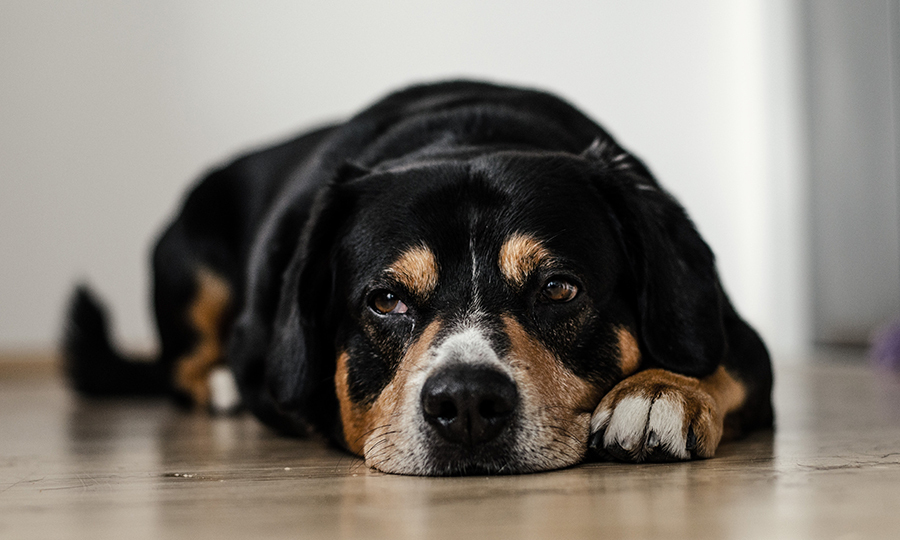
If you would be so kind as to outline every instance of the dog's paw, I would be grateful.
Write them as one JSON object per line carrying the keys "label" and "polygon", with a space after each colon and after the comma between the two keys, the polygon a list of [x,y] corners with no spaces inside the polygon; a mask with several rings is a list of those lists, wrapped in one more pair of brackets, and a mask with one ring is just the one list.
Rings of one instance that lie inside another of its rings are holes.
{"label": "dog's paw", "polygon": [[703,389],[699,380],[658,369],[651,369],[636,374],[622,381],[603,398],[592,416],[589,446],[601,458],[632,462],[659,461],[675,461],[712,457],[721,439],[723,430],[723,416],[712,396]]}
{"label": "dog's paw", "polygon": [[241,406],[241,397],[232,371],[226,367],[219,366],[212,369],[209,375],[208,382],[210,400],[209,403],[210,410],[215,414],[220,415],[228,415],[237,413]]}

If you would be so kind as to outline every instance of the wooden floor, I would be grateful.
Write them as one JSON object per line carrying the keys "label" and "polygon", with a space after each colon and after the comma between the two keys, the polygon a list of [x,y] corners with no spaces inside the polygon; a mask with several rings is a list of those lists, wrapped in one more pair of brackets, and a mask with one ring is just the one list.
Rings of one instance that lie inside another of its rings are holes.
{"label": "wooden floor", "polygon": [[779,430],[721,447],[717,458],[694,463],[650,465],[588,464],[564,471],[511,477],[420,478],[385,475],[366,469],[360,461],[315,442],[274,437],[249,417],[217,418],[183,413],[164,402],[128,401],[88,401],[73,396],[52,373],[0,371],[0,538],[170,539],[353,538],[425,539],[430,538],[538,538],[843,539],[900,538],[900,378],[873,373],[864,363],[819,359],[806,366],[779,368],[776,401]]}

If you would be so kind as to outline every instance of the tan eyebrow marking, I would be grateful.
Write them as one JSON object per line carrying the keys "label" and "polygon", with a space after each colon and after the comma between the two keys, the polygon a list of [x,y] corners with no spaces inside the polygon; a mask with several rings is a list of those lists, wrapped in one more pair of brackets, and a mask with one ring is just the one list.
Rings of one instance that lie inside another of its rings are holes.
{"label": "tan eyebrow marking", "polygon": [[523,286],[529,275],[542,265],[551,261],[553,257],[541,241],[528,234],[520,233],[513,233],[501,247],[498,262],[501,271],[506,280],[519,287]]}
{"label": "tan eyebrow marking", "polygon": [[436,288],[438,281],[438,267],[436,258],[431,249],[423,245],[418,245],[407,250],[388,268],[388,272],[412,293],[422,297],[428,297]]}

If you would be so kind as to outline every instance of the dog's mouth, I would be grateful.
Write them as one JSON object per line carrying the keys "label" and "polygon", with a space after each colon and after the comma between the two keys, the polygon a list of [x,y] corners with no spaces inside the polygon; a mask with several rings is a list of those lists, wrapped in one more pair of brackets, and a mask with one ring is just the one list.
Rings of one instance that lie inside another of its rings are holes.
{"label": "dog's mouth", "polygon": [[421,384],[413,384],[406,395],[417,400],[416,406],[393,411],[394,421],[374,430],[363,449],[367,465],[381,471],[400,474],[446,476],[496,474],[516,474],[562,468],[580,462],[586,454],[590,412],[582,413],[536,400],[533,389],[518,383],[505,371],[486,365],[452,364],[427,374]]}
{"label": "dog's mouth", "polygon": [[430,457],[431,466],[428,475],[433,476],[459,476],[516,474],[525,472],[516,462],[508,456],[508,452],[503,450],[494,450],[480,449],[470,453],[465,453],[449,451],[435,451]]}
{"label": "dog's mouth", "polygon": [[552,426],[534,427],[525,427],[517,421],[505,428],[501,434],[493,440],[479,444],[463,444],[452,442],[432,432],[418,433],[420,443],[405,447],[394,439],[375,445],[372,452],[366,454],[366,464],[383,472],[398,474],[429,476],[499,475],[530,473],[564,468],[582,462],[587,451],[587,426],[583,430],[582,436],[559,432]]}

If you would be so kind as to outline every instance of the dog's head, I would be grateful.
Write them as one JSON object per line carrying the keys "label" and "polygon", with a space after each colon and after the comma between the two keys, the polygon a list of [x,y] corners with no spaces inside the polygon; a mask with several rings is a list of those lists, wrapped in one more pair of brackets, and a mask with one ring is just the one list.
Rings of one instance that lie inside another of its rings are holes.
{"label": "dog's head", "polygon": [[723,354],[721,295],[710,252],[680,208],[639,165],[613,167],[588,151],[584,154],[504,152],[465,158],[451,157],[371,170],[350,167],[320,195],[299,246],[284,261],[283,283],[278,288],[271,330],[257,340],[266,352],[264,378],[276,412],[318,424],[372,466],[386,472],[417,474],[513,473],[559,468],[582,461],[586,452],[590,417],[601,398],[614,384],[641,367],[656,365],[699,376],[711,371]]}

